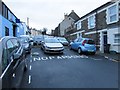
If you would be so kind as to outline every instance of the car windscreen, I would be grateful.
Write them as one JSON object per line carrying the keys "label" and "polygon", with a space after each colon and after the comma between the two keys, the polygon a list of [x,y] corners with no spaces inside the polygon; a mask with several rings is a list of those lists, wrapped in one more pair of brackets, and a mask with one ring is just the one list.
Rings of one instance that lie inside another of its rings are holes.
{"label": "car windscreen", "polygon": [[57,39],[51,38],[47,38],[46,40],[45,38],[45,43],[60,43]]}
{"label": "car windscreen", "polygon": [[87,44],[94,44],[96,43],[92,40],[88,40]]}
{"label": "car windscreen", "polygon": [[64,41],[68,41],[64,38],[60,38],[57,40]]}
{"label": "car windscreen", "polygon": [[19,38],[20,42],[25,43],[29,42],[27,38]]}

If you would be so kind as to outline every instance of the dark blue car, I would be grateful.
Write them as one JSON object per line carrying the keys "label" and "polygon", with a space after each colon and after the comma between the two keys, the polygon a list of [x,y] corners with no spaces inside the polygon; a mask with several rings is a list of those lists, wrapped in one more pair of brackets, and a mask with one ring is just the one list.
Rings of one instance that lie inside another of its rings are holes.
{"label": "dark blue car", "polygon": [[93,54],[97,53],[96,52],[96,48],[95,43],[92,39],[88,38],[78,38],[76,39],[72,42],[70,44],[70,49],[72,49],[77,50],[79,54],[83,53],[84,52],[89,52]]}
{"label": "dark blue car", "polygon": [[10,90],[13,88],[16,89],[14,88],[19,88],[20,86],[20,84],[25,70],[26,72],[27,68],[27,64],[26,61],[23,47],[20,43],[18,39],[15,37],[5,36],[7,37],[2,37],[4,38],[0,39],[0,89],[7,89],[11,88]]}

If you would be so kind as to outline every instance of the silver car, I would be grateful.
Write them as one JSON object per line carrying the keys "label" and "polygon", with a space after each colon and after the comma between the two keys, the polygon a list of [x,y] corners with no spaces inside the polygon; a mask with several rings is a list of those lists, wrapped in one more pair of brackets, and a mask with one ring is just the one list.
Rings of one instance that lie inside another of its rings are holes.
{"label": "silver car", "polygon": [[61,43],[65,46],[68,46],[69,44],[69,42],[65,39],[67,38],[61,37],[57,37],[57,38],[60,42]]}
{"label": "silver car", "polygon": [[62,44],[55,38],[45,38],[42,42],[41,47],[45,53],[63,53],[64,48]]}

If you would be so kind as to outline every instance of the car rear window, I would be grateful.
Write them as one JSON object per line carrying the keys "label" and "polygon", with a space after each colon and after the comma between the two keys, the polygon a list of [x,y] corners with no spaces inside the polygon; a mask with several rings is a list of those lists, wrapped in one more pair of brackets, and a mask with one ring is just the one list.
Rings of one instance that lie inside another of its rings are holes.
{"label": "car rear window", "polygon": [[96,43],[92,40],[88,40],[87,44],[94,44]]}

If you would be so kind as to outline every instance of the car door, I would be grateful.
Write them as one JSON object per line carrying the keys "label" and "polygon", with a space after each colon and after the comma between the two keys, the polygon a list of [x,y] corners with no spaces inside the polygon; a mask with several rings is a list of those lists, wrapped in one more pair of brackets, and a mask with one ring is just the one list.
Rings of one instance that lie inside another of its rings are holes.
{"label": "car door", "polygon": [[11,39],[12,42],[14,46],[14,58],[13,65],[14,63],[13,68],[12,82],[12,87],[17,88],[18,88],[21,82],[24,71],[25,63],[25,62],[24,58],[25,60],[24,56],[23,52],[24,54],[22,46],[18,40],[16,39]]}
{"label": "car door", "polygon": [[81,44],[81,40],[83,39],[79,38],[75,40],[74,43],[74,49],[77,50],[78,50],[78,48]]}
{"label": "car door", "polygon": [[74,49],[78,50],[78,49],[81,45],[82,38],[79,38],[76,43],[76,48]]}
{"label": "car door", "polygon": [[3,48],[2,61],[2,77],[1,75],[2,79],[2,88],[11,88],[12,75],[13,71],[12,69],[13,69],[12,65],[13,61],[12,52],[14,51],[14,47],[13,43],[9,40],[5,41],[6,42],[2,41],[6,44],[3,44]]}
{"label": "car door", "polygon": [[72,49],[75,49],[76,51],[76,47],[77,45],[76,44],[78,40],[79,39],[75,39],[72,43],[71,45]]}
{"label": "car door", "polygon": [[[20,48],[20,45],[18,44],[16,39],[10,39],[6,41],[5,46],[6,46],[3,50],[2,62],[3,68],[2,67],[3,72],[2,83],[2,87],[5,88],[15,88],[19,86],[21,78],[23,73],[20,71],[23,70],[23,65],[26,65],[23,63],[22,65],[21,62],[22,61],[21,58],[22,52]],[[18,53],[16,57],[15,54],[17,53]]]}

